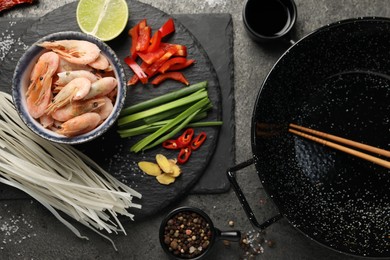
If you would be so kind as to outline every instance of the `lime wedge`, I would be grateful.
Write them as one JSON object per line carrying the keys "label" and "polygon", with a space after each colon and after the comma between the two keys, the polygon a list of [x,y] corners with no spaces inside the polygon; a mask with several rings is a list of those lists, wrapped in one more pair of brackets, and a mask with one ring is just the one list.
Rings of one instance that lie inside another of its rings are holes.
{"label": "lime wedge", "polygon": [[129,15],[128,6],[125,0],[80,0],[77,7],[76,15],[78,24],[82,32],[95,36],[104,41],[108,41],[113,39],[119,35],[123,31],[127,24]]}

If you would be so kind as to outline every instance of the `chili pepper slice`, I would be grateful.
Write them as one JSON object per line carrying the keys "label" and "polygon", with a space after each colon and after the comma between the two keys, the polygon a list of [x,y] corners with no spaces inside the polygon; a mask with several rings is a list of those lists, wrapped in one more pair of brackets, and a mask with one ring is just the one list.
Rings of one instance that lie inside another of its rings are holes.
{"label": "chili pepper slice", "polygon": [[196,61],[193,59],[189,59],[184,63],[182,63],[174,64],[167,69],[167,71],[175,71],[183,69],[188,67],[194,63]]}
{"label": "chili pepper slice", "polygon": [[168,72],[157,76],[152,80],[151,84],[156,85],[158,85],[162,82],[168,79],[172,79],[180,82],[188,86],[189,84],[188,80],[185,77],[182,72],[171,71],[173,72]]}
{"label": "chili pepper slice", "polygon": [[181,148],[180,152],[179,153],[177,161],[179,164],[183,164],[187,162],[188,161],[190,156],[192,152],[191,148],[189,147],[184,147],[186,148]]}
{"label": "chili pepper slice", "polygon": [[174,56],[179,56],[186,57],[187,55],[187,47],[184,45],[168,43],[161,42],[160,45],[160,47],[164,50],[168,50],[170,48],[174,48],[176,49],[176,53],[175,51]]}
{"label": "chili pepper slice", "polygon": [[142,69],[131,57],[127,56],[124,60],[127,65],[132,69],[139,79],[144,84],[146,84],[148,80],[148,77]]}
{"label": "chili pepper slice", "polygon": [[[135,85],[139,80],[139,76],[138,78],[137,74],[134,74],[131,79],[127,82],[127,85]],[[140,66],[140,68],[144,71],[148,66],[148,64],[144,62],[142,62]],[[147,84],[147,79],[146,82]],[[144,82],[143,84],[145,84]]]}
{"label": "chili pepper slice", "polygon": [[147,26],[141,28],[141,25],[139,29],[139,34],[137,42],[136,49],[139,52],[143,52],[147,50],[149,46],[150,42],[151,27]]}
{"label": "chili pepper slice", "polygon": [[136,59],[137,51],[136,53],[136,48],[138,40],[139,28],[139,23],[138,23],[128,31],[129,36],[132,38],[132,42],[131,46],[130,51],[131,58]]}
{"label": "chili pepper slice", "polygon": [[152,52],[148,52],[144,53],[139,52],[138,55],[145,63],[149,64],[149,65],[153,63],[163,56],[165,53],[165,51],[160,48],[158,48],[158,49]]}
{"label": "chili pepper slice", "polygon": [[161,27],[159,30],[161,33],[161,37],[164,37],[175,31],[175,27],[173,18],[169,18]]}
{"label": "chili pepper slice", "polygon": [[184,133],[180,136],[179,136],[177,140],[179,144],[181,147],[185,147],[189,146],[191,141],[194,134],[194,130],[193,128],[189,128],[184,131]]}
{"label": "chili pepper slice", "polygon": [[127,85],[130,86],[136,85],[139,80],[138,76],[135,74],[127,81]]}
{"label": "chili pepper slice", "polygon": [[160,31],[156,31],[153,35],[150,40],[150,45],[147,50],[147,53],[156,51],[159,47],[161,42],[161,37],[162,39],[161,33]]}
{"label": "chili pepper slice", "polygon": [[173,48],[170,48],[156,61],[148,67],[145,71],[146,74],[150,77],[151,77],[157,73],[159,68],[161,67],[163,63],[169,59],[172,55],[176,53],[177,49],[175,47],[171,47]]}
{"label": "chili pepper slice", "polygon": [[175,57],[168,60],[160,67],[158,71],[162,73],[164,73],[172,66],[176,64],[181,64],[186,63],[187,59],[184,57]]}
{"label": "chili pepper slice", "polygon": [[202,132],[194,138],[191,142],[191,145],[190,146],[192,150],[197,150],[205,141],[207,137],[207,134],[204,132]]}
{"label": "chili pepper slice", "polygon": [[162,146],[167,149],[173,150],[177,150],[182,148],[179,144],[177,140],[169,139],[171,140],[167,140],[163,142]]}
{"label": "chili pepper slice", "polygon": [[146,19],[142,19],[139,23],[139,29],[142,29],[147,26],[147,20]]}

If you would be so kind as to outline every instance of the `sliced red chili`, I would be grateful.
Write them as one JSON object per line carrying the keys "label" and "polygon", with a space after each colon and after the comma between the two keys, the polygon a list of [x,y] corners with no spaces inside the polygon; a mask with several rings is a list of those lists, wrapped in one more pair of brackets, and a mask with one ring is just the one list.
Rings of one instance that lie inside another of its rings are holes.
{"label": "sliced red chili", "polygon": [[157,76],[152,80],[151,84],[155,85],[159,85],[162,82],[168,79],[172,79],[180,82],[188,86],[189,84],[188,80],[187,80],[183,74],[183,73],[175,71],[171,71],[173,72],[168,72]]}
{"label": "sliced red chili", "polygon": [[171,140],[167,140],[163,142],[162,146],[167,149],[173,150],[177,150],[182,148],[179,144],[177,140],[169,139]]}
{"label": "sliced red chili", "polygon": [[138,40],[139,28],[139,24],[136,24],[135,26],[131,28],[128,32],[129,36],[131,36],[132,40],[132,42],[130,50],[130,54],[133,59],[136,59],[136,54],[137,56],[136,49],[136,48]]}
{"label": "sliced red chili", "polygon": [[175,71],[183,69],[188,67],[194,63],[196,61],[193,59],[187,59],[185,63],[182,63],[174,64],[167,69],[167,71]]}
{"label": "sliced red chili", "polygon": [[192,150],[197,150],[205,141],[207,137],[207,134],[204,132],[202,132],[194,138],[191,142],[191,146],[190,146]]}
{"label": "sliced red chili", "polygon": [[139,80],[138,76],[135,74],[128,80],[127,85],[129,86],[136,85]]}
{"label": "sliced red chili", "polygon": [[175,31],[175,27],[173,18],[169,18],[163,25],[159,30],[161,33],[161,37],[166,37],[164,36],[171,34],[169,33],[173,33]]}
{"label": "sliced red chili", "polygon": [[142,69],[131,57],[127,56],[124,60],[127,65],[129,66],[141,81],[144,84],[146,84],[148,80],[148,77]]}
{"label": "sliced red chili", "polygon": [[162,64],[170,58],[177,50],[175,47],[172,47],[167,50],[163,56],[162,56],[156,61],[148,67],[145,71],[146,74],[150,77],[151,77],[156,74],[158,70],[162,65]]}
{"label": "sliced red chili", "polygon": [[171,58],[164,63],[159,69],[158,71],[162,73],[164,73],[172,66],[176,64],[181,64],[186,63],[187,59],[184,57],[173,57],[175,58]]}
{"label": "sliced red chili", "polygon": [[185,130],[182,135],[179,136],[177,140],[178,142],[181,147],[185,147],[189,146],[191,141],[194,134],[194,130],[193,128],[189,128]]}
{"label": "sliced red chili", "polygon": [[162,39],[161,33],[160,31],[156,31],[153,35],[150,40],[150,44],[147,50],[147,53],[156,51],[159,47],[161,42],[161,37]]}
{"label": "sliced red chili", "polygon": [[139,29],[142,29],[147,26],[147,20],[146,19],[142,19],[139,23]]}
{"label": "sliced red chili", "polygon": [[145,63],[149,64],[149,65],[153,63],[163,56],[165,53],[165,51],[163,49],[159,48],[158,49],[152,52],[148,52],[144,53],[139,52],[138,55]]}
{"label": "sliced red chili", "polygon": [[180,164],[182,164],[186,163],[189,159],[192,152],[191,148],[189,147],[184,147],[186,148],[181,148],[181,149],[179,153],[177,162]]}
{"label": "sliced red chili", "polygon": [[175,51],[174,56],[179,56],[186,57],[187,55],[187,47],[184,45],[168,43],[161,42],[159,46],[165,50],[168,50],[170,48],[174,48],[176,49],[176,53]]}
{"label": "sliced red chili", "polygon": [[140,24],[139,30],[139,34],[137,42],[136,50],[139,52],[142,52],[147,50],[149,46],[150,43],[151,27],[147,26],[141,27],[141,25]]}

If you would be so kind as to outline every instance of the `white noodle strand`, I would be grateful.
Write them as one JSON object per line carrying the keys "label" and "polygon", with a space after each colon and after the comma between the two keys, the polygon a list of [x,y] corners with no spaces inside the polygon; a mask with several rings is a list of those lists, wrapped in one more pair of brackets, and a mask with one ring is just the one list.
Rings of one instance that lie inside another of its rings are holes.
{"label": "white noodle strand", "polygon": [[80,238],[89,239],[81,235],[79,231],[59,214],[57,210],[76,220],[111,242],[115,250],[117,250],[113,241],[107,236],[98,231],[105,230],[108,234],[121,232],[127,234],[117,216],[120,214],[133,220],[134,215],[128,212],[128,208],[135,208],[140,209],[142,205],[132,202],[133,197],[142,198],[141,194],[117,180],[86,155],[71,146],[53,143],[39,137],[30,131],[26,125],[22,122],[13,105],[11,96],[4,92],[0,92],[0,182],[24,191],[43,205],[61,222]]}

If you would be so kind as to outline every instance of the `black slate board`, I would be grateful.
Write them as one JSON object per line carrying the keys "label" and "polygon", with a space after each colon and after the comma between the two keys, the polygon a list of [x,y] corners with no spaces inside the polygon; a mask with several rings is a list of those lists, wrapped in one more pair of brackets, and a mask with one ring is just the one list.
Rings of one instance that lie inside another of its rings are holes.
{"label": "black slate board", "polygon": [[[232,147],[234,147],[234,139],[230,138],[231,142],[218,142],[218,147],[222,144],[228,147],[222,148],[217,148],[224,152],[215,154],[212,160],[210,166],[207,170],[205,174],[195,187],[193,192],[198,192],[202,193],[209,192],[213,193],[216,192],[223,192],[229,189],[229,185],[224,174],[225,170],[223,166],[221,170],[220,165],[225,166],[225,162],[222,164],[215,163],[219,161],[215,158],[220,158],[224,160],[230,156],[233,164],[234,158],[234,152]],[[37,22],[32,25],[22,36],[24,42],[28,45],[27,41],[28,42],[32,43],[34,38],[40,37],[42,35],[38,35],[42,32],[42,27],[45,28],[43,35],[52,31],[49,30],[58,31],[68,29],[76,30],[73,25],[68,23],[63,29],[61,26],[56,26],[56,23],[52,23],[51,18],[55,18],[57,23],[62,21],[58,21],[58,13],[73,13],[68,11],[73,8],[75,8],[74,4],[69,4],[53,12],[42,18]],[[144,206],[143,211],[140,215],[144,216],[152,214],[163,207],[167,206],[172,200],[178,199],[178,196],[183,195],[186,189],[182,185],[182,190],[175,188],[171,191],[168,197],[164,201],[156,200],[156,202],[151,204],[145,203],[146,201],[151,202],[150,198],[146,199],[142,202]],[[226,136],[230,135],[234,136],[234,123],[232,123],[234,114],[232,113],[233,109],[233,96],[231,91],[229,91],[223,95],[231,102],[224,102],[224,106],[230,105],[230,109],[228,108],[226,109],[227,113],[224,113],[224,121],[227,120],[230,124],[225,124],[224,128],[227,130],[220,132]],[[221,67],[225,67],[229,71],[224,71],[229,77],[224,76],[225,81],[229,87],[224,89],[231,90],[232,82],[230,82],[232,76],[232,60],[228,59],[232,57],[228,55],[223,55],[221,56],[226,57],[226,61],[224,63],[221,58],[214,60],[222,63],[218,68],[221,73]],[[231,32],[231,20],[230,15],[216,17],[205,15],[201,20],[206,22],[210,22],[213,18],[217,24],[222,24],[225,31],[230,25],[230,32]],[[151,12],[157,13],[156,20],[165,20],[164,14],[149,6],[135,2],[129,2],[133,10],[138,6],[142,9],[141,13],[145,14],[145,8],[147,10],[151,9]],[[158,186],[153,188],[154,194],[161,194],[154,197],[159,196],[163,193],[167,193],[166,187],[162,187],[160,185],[156,185]],[[17,51],[15,55],[10,54],[5,60],[7,61],[4,63],[9,65],[15,63],[17,59]],[[106,144],[111,143],[111,139],[106,140],[99,140],[99,142],[93,146],[93,150],[100,150],[96,147],[102,144]],[[196,18],[189,15],[181,15],[181,22],[182,20],[195,22]],[[91,157],[100,162],[106,160],[106,156],[101,156],[94,154],[90,154]],[[0,79],[2,75],[6,76],[11,71],[6,72],[6,68],[12,68],[13,71],[12,65],[0,70]],[[109,43],[119,54],[122,50],[117,50],[120,45],[117,45],[118,41]],[[20,25],[20,28],[27,25],[26,21],[20,21],[20,23],[15,22],[12,26]],[[225,40],[231,37],[231,33],[224,33],[222,29],[219,33],[225,36]],[[120,168],[117,167],[115,171],[120,173],[126,165],[120,164]],[[232,42],[224,41],[228,49],[232,47]],[[202,51],[201,47],[196,45],[196,41],[194,41],[195,47],[193,48],[199,47],[201,55],[206,55]],[[204,168],[200,167],[196,174],[200,176]],[[148,183],[155,180],[151,179],[145,184],[149,187],[153,185],[153,183]],[[120,179],[124,179],[126,182],[126,176],[122,175],[116,175]],[[149,15],[145,15],[150,23],[153,24],[153,22]],[[209,157],[213,156],[212,155],[212,151],[213,147],[211,146],[209,150]],[[211,139],[215,138],[214,142],[216,143],[217,135],[211,135]],[[112,153],[114,151],[111,151],[111,158],[113,158],[118,155]],[[172,42],[176,42],[180,43],[180,39],[173,39]],[[211,176],[214,180],[209,181],[207,176]],[[203,39],[205,40],[208,34],[203,34]],[[188,187],[192,186],[191,179],[187,186]],[[136,186],[133,187],[139,191],[140,191],[140,188]],[[204,28],[205,27],[198,23],[198,30],[200,26]],[[86,152],[88,155],[88,149],[91,151],[92,148],[87,148]],[[196,181],[199,177],[195,177],[192,181]],[[214,57],[218,58],[216,54],[214,51]],[[145,91],[145,86],[140,90]],[[0,197],[5,194],[0,192]],[[161,24],[161,22],[157,22],[156,25]],[[13,30],[18,32],[22,30],[15,30],[16,28]],[[132,17],[136,22],[137,18]],[[104,151],[107,156],[107,149]],[[48,23],[50,28],[46,28]],[[123,44],[127,48],[128,44]],[[111,167],[107,163],[106,162],[106,166]],[[8,192],[6,197],[10,197]],[[214,179],[219,175],[220,178]],[[68,19],[69,22],[69,17],[62,19]],[[15,198],[18,197],[16,192]],[[207,56],[205,59],[207,64]],[[127,154],[127,150],[123,151]],[[147,157],[146,153],[143,157]],[[0,23],[3,24],[10,24],[8,23]],[[219,168],[219,171],[214,170]],[[180,32],[180,25],[178,30]],[[8,82],[6,80],[2,82]],[[218,84],[215,81],[214,84]],[[157,90],[151,90],[155,92]],[[140,183],[135,181],[134,183]],[[213,74],[212,70],[210,73]],[[206,166],[204,161],[203,164]],[[132,186],[131,182],[129,185]],[[218,27],[213,27],[216,29]],[[220,174],[215,174],[217,172]],[[133,25],[129,25],[130,27]],[[187,46],[189,45],[185,43]],[[139,89],[136,91],[140,91]],[[129,178],[130,180],[133,178]],[[160,189],[164,188],[164,190]],[[146,194],[145,192],[142,193]],[[122,39],[123,42],[123,36]]]}

